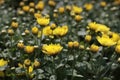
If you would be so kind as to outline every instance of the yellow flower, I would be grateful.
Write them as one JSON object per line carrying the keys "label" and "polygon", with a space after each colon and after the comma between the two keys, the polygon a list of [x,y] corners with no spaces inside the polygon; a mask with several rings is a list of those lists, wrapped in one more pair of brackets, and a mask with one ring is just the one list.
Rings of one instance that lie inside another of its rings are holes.
{"label": "yellow flower", "polygon": [[61,51],[63,47],[59,44],[52,44],[46,45],[47,44],[43,45],[42,50],[42,52],[48,55],[53,55],[57,54]]}
{"label": "yellow flower", "polygon": [[67,34],[68,30],[68,26],[61,26],[63,27],[58,27],[53,30],[53,34],[57,36],[63,36]]}
{"label": "yellow flower", "polygon": [[83,17],[80,15],[75,15],[75,19],[76,21],[80,21]]}
{"label": "yellow flower", "polygon": [[116,45],[115,50],[117,53],[120,53],[120,45]]}
{"label": "yellow flower", "polygon": [[25,59],[24,62],[25,65],[28,66],[31,64],[31,60],[29,59]]}
{"label": "yellow flower", "polygon": [[26,46],[25,49],[26,53],[33,53],[34,49],[34,46]]}
{"label": "yellow flower", "polygon": [[14,33],[13,29],[8,29],[8,33],[11,37]]}
{"label": "yellow flower", "polygon": [[68,41],[68,47],[71,48],[72,48],[74,44],[73,43],[71,40],[69,43]]}
{"label": "yellow flower", "polygon": [[103,8],[104,7],[107,5],[105,1],[101,1],[103,2],[100,2],[100,4]]}
{"label": "yellow flower", "polygon": [[28,73],[32,73],[33,71],[33,67],[31,66],[29,66],[28,71]]}
{"label": "yellow flower", "polygon": [[117,45],[120,45],[120,38],[117,42]]}
{"label": "yellow flower", "polygon": [[100,31],[101,32],[105,32],[103,33],[109,32],[110,28],[109,28],[106,26],[102,24],[96,24],[97,27],[96,32]]}
{"label": "yellow flower", "polygon": [[56,28],[56,24],[54,23],[53,22],[50,26],[52,30],[53,29]]}
{"label": "yellow flower", "polygon": [[50,6],[55,6],[56,4],[57,3],[53,0],[49,0],[48,3]]}
{"label": "yellow flower", "polygon": [[35,68],[36,67],[39,67],[40,66],[40,62],[36,60],[35,60],[33,64]]}
{"label": "yellow flower", "polygon": [[93,43],[90,47],[90,50],[93,52],[97,52],[99,50],[99,46],[98,46],[94,44]]}
{"label": "yellow flower", "polygon": [[50,26],[47,26],[43,28],[43,34],[47,36],[50,35],[52,35],[52,28],[51,30]]}
{"label": "yellow flower", "polygon": [[91,37],[92,39],[91,35],[86,35],[85,38],[85,40],[89,42],[90,40],[91,42]]}
{"label": "yellow flower", "polygon": [[66,8],[66,10],[70,11],[71,10],[71,6],[69,5],[68,5],[64,8]]}
{"label": "yellow flower", "polygon": [[74,41],[73,44],[74,47],[79,47],[79,42],[78,41]]}
{"label": "yellow flower", "polygon": [[98,36],[97,37],[98,42],[102,45],[105,46],[112,46],[116,44],[117,43],[112,40],[113,39],[108,38],[110,37],[106,35],[102,35],[102,37]]}
{"label": "yellow flower", "polygon": [[30,8],[29,6],[24,6],[22,7],[23,11],[28,12]]}
{"label": "yellow flower", "polygon": [[34,34],[38,34],[39,29],[37,28],[39,27],[34,26],[32,29],[32,33]]}
{"label": "yellow flower", "polygon": [[30,7],[34,7],[35,5],[35,3],[34,2],[30,2],[29,5]]}
{"label": "yellow flower", "polygon": [[24,43],[23,42],[19,42],[17,45],[17,47],[21,49],[24,48]]}
{"label": "yellow flower", "polygon": [[35,13],[34,16],[36,19],[42,17],[41,13]]}
{"label": "yellow flower", "polygon": [[118,33],[112,32],[112,33],[111,37],[112,35],[111,39],[116,42],[120,39],[120,37]]}
{"label": "yellow flower", "polygon": [[18,63],[18,66],[22,68],[23,68],[23,65],[20,63]]}
{"label": "yellow flower", "polygon": [[23,32],[25,32],[25,34],[29,34],[31,32],[27,29]]}
{"label": "yellow flower", "polygon": [[87,11],[88,9],[88,11],[92,9],[93,7],[94,6],[90,3],[86,3],[84,6]]}
{"label": "yellow flower", "polygon": [[96,30],[97,28],[96,22],[90,22],[88,25],[91,30]]}
{"label": "yellow flower", "polygon": [[22,0],[19,4],[20,6],[24,6],[25,4]]}
{"label": "yellow flower", "polygon": [[60,7],[58,10],[59,13],[64,13],[65,10],[64,7]]}
{"label": "yellow flower", "polygon": [[0,59],[0,67],[2,67],[8,64],[8,62],[3,59]]}
{"label": "yellow flower", "polygon": [[43,17],[39,18],[37,18],[38,25],[39,23],[41,26],[45,26],[49,24],[50,20],[50,19]]}
{"label": "yellow flower", "polygon": [[36,9],[43,10],[45,5],[43,1],[39,1],[37,5],[35,7]]}
{"label": "yellow flower", "polygon": [[83,10],[81,7],[76,6],[72,6],[72,12],[73,12],[77,14],[81,13]]}
{"label": "yellow flower", "polygon": [[35,11],[35,9],[34,8],[30,8],[29,12],[32,13],[36,12]]}
{"label": "yellow flower", "polygon": [[12,28],[16,28],[14,29],[18,28],[18,22],[12,22],[11,24]]}

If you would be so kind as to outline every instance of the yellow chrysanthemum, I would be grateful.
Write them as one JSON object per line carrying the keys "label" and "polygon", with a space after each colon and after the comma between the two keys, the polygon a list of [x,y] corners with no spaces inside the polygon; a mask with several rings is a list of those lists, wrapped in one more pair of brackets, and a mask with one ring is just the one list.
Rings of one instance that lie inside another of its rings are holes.
{"label": "yellow chrysanthemum", "polygon": [[59,44],[52,44],[46,45],[47,44],[43,45],[42,50],[42,52],[48,55],[54,55],[58,53],[62,50],[63,47]]}
{"label": "yellow chrysanthemum", "polygon": [[94,44],[93,43],[90,47],[90,50],[93,52],[97,52],[99,50],[99,46],[98,46]]}
{"label": "yellow chrysanthemum", "polygon": [[0,59],[0,67],[2,67],[8,64],[8,62],[3,59]]}
{"label": "yellow chrysanthemum", "polygon": [[94,6],[90,3],[86,3],[84,6],[87,11],[88,9],[88,11],[92,9],[93,7]]}
{"label": "yellow chrysanthemum", "polygon": [[18,22],[12,22],[11,24],[12,28],[16,28],[14,29],[18,28]]}
{"label": "yellow chrysanthemum", "polygon": [[43,17],[39,18],[37,18],[38,25],[39,24],[43,26],[45,26],[49,24],[50,20],[50,19]]}
{"label": "yellow chrysanthemum", "polygon": [[29,66],[28,71],[30,73],[34,72],[33,71],[33,67],[31,66]]}
{"label": "yellow chrysanthemum", "polygon": [[34,50],[34,46],[26,46],[25,49],[26,53],[32,53]]}
{"label": "yellow chrysanthemum", "polygon": [[98,43],[99,42],[101,45],[106,46],[112,46],[116,44],[116,42],[115,42],[110,38],[108,37],[110,36],[105,35],[107,36],[101,36],[103,37],[97,36]]}
{"label": "yellow chrysanthemum", "polygon": [[43,10],[45,5],[43,1],[39,1],[37,5],[35,7],[36,9]]}
{"label": "yellow chrysanthemum", "polygon": [[91,30],[96,30],[97,28],[96,22],[90,22],[88,25]]}
{"label": "yellow chrysanthemum", "polygon": [[68,26],[61,26],[63,27],[58,27],[53,30],[53,34],[59,36],[64,36],[68,31]]}
{"label": "yellow chrysanthemum", "polygon": [[81,7],[76,6],[72,6],[72,12],[73,12],[77,14],[81,13],[83,10]]}
{"label": "yellow chrysanthemum", "polygon": [[92,38],[91,35],[86,35],[85,37],[85,41],[89,41],[87,42],[91,41]]}
{"label": "yellow chrysanthemum", "polygon": [[112,36],[111,39],[116,42],[120,39],[120,37],[118,33],[113,32],[111,36]]}
{"label": "yellow chrysanthemum", "polygon": [[43,34],[47,36],[50,35],[52,35],[52,30],[50,26],[47,26],[43,28]]}
{"label": "yellow chrysanthemum", "polygon": [[38,34],[38,30],[39,31],[38,27],[35,27],[35,25],[32,29],[32,33],[34,34]]}

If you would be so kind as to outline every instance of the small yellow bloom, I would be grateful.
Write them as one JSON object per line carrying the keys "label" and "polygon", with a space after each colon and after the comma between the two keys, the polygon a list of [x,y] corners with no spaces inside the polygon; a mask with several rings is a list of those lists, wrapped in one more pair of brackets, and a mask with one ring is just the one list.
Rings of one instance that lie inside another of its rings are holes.
{"label": "small yellow bloom", "polygon": [[28,73],[32,73],[33,71],[33,67],[31,66],[29,66],[28,71]]}
{"label": "small yellow bloom", "polygon": [[59,44],[52,44],[46,45],[47,44],[43,45],[42,50],[42,52],[48,55],[53,55],[57,54],[61,51],[63,47]]}
{"label": "small yellow bloom", "polygon": [[25,49],[26,53],[33,53],[34,49],[34,46],[25,46]]}
{"label": "small yellow bloom", "polygon": [[59,13],[64,13],[65,12],[65,8],[64,7],[60,7],[58,10]]}
{"label": "small yellow bloom", "polygon": [[80,15],[75,15],[75,19],[76,21],[80,21],[83,17]]}
{"label": "small yellow bloom", "polygon": [[20,63],[18,63],[18,66],[22,68],[24,66]]}
{"label": "small yellow bloom", "polygon": [[29,34],[31,32],[27,29],[23,32],[25,32],[25,34]]}
{"label": "small yellow bloom", "polygon": [[37,18],[38,25],[39,23],[41,26],[45,26],[49,24],[50,20],[50,19],[43,17],[39,18]]}
{"label": "small yellow bloom", "polygon": [[32,33],[34,34],[38,34],[39,29],[37,28],[39,27],[34,26],[32,29]]}
{"label": "small yellow bloom", "polygon": [[85,40],[89,42],[90,40],[91,42],[91,37],[92,39],[91,35],[86,35],[85,38]]}
{"label": "small yellow bloom", "polygon": [[47,36],[50,35],[52,35],[52,28],[51,30],[50,26],[47,26],[43,28],[43,34]]}
{"label": "small yellow bloom", "polygon": [[117,53],[120,53],[120,45],[116,45],[115,50]]}
{"label": "small yellow bloom", "polygon": [[96,30],[97,29],[97,25],[96,24],[98,23],[94,22],[90,22],[88,25],[91,30]]}
{"label": "small yellow bloom", "polygon": [[12,22],[11,24],[12,28],[16,28],[14,29],[18,28],[18,22]]}
{"label": "small yellow bloom", "polygon": [[111,39],[116,42],[120,39],[120,37],[118,33],[112,32]]}
{"label": "small yellow bloom", "polygon": [[68,5],[64,8],[66,8],[66,10],[70,11],[72,8],[70,5]]}
{"label": "small yellow bloom", "polygon": [[86,3],[84,6],[87,11],[88,9],[88,11],[92,9],[93,7],[94,6],[90,3]]}
{"label": "small yellow bloom", "polygon": [[78,41],[74,41],[73,44],[74,47],[79,47],[79,42]]}
{"label": "small yellow bloom", "polygon": [[27,6],[24,6],[22,7],[23,11],[28,12],[29,12],[30,7],[26,5]]}
{"label": "small yellow bloom", "polygon": [[30,2],[29,5],[30,7],[34,7],[35,5],[35,3],[34,2]]}
{"label": "small yellow bloom", "polygon": [[93,52],[97,52],[99,50],[99,46],[98,46],[94,44],[93,43],[90,47],[90,50]]}
{"label": "small yellow bloom", "polygon": [[25,59],[24,62],[25,65],[28,66],[31,64],[31,60],[29,59]]}
{"label": "small yellow bloom", "polygon": [[39,1],[37,5],[34,7],[39,10],[43,10],[45,5],[43,1]]}
{"label": "small yellow bloom", "polygon": [[0,67],[2,67],[8,64],[8,62],[6,60],[2,59],[0,59]]}
{"label": "small yellow bloom", "polygon": [[35,13],[34,16],[36,19],[42,17],[41,13]]}
{"label": "small yellow bloom", "polygon": [[68,47],[71,48],[72,48],[74,44],[73,43],[71,40],[69,43],[68,41]]}
{"label": "small yellow bloom", "polygon": [[56,28],[56,24],[54,23],[53,22],[50,26],[52,30],[53,29]]}
{"label": "small yellow bloom", "polygon": [[29,11],[30,13],[34,13],[35,11],[35,9],[34,8],[30,8]]}
{"label": "small yellow bloom", "polygon": [[74,12],[75,14],[79,14],[84,10],[80,7],[76,6],[72,6],[72,12]]}
{"label": "small yellow bloom", "polygon": [[100,4],[103,8],[104,7],[107,5],[105,1],[101,1],[103,2],[100,2]]}
{"label": "small yellow bloom", "polygon": [[24,47],[24,43],[23,42],[19,42],[17,45],[18,48],[23,49]]}
{"label": "small yellow bloom", "polygon": [[14,33],[13,29],[8,29],[8,33],[11,37]]}
{"label": "small yellow bloom", "polygon": [[36,67],[39,67],[40,66],[40,62],[36,60],[35,60],[33,64],[35,68]]}
{"label": "small yellow bloom", "polygon": [[48,3],[50,6],[55,6],[56,4],[57,3],[53,0],[49,0]]}

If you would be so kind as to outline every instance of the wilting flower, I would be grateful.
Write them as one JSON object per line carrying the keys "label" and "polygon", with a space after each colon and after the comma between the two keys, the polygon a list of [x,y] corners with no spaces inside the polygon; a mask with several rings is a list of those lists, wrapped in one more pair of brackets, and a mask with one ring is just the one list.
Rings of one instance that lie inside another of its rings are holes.
{"label": "wilting flower", "polygon": [[53,55],[57,54],[61,51],[63,47],[59,44],[52,44],[46,45],[47,44],[43,45],[42,50],[42,52],[48,55]]}
{"label": "wilting flower", "polygon": [[39,31],[38,27],[35,27],[35,25],[32,29],[32,33],[34,34],[38,34],[38,30]]}
{"label": "wilting flower", "polygon": [[39,23],[41,26],[45,26],[49,24],[50,20],[50,19],[43,17],[39,18],[37,18],[38,25]]}
{"label": "wilting flower", "polygon": [[32,53],[34,50],[34,46],[25,46],[25,49],[26,53]]}
{"label": "wilting flower", "polygon": [[98,46],[94,44],[93,43],[90,47],[90,50],[93,52],[97,52],[99,50],[99,46]]}
{"label": "wilting flower", "polygon": [[102,37],[98,36],[97,37],[98,42],[102,45],[105,46],[112,46],[116,44],[116,42],[114,42],[111,38],[110,39],[108,35],[102,35]]}

